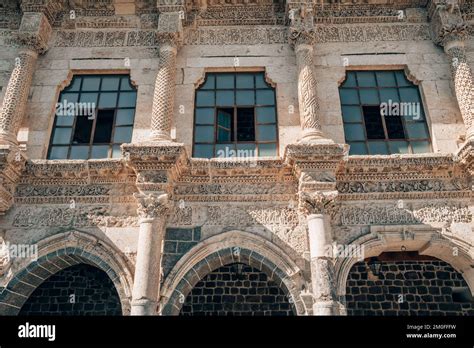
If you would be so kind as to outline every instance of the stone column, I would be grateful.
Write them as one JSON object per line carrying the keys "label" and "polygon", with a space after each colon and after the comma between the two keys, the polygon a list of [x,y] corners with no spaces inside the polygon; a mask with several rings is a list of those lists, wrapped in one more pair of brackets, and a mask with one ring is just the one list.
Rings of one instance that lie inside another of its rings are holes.
{"label": "stone column", "polygon": [[23,14],[19,30],[17,34],[16,39],[20,47],[6,91],[0,111],[0,144],[7,145],[17,145],[17,134],[26,110],[28,96],[32,81],[38,55],[46,51],[48,41],[51,35],[52,29],[48,20],[43,13],[27,12]]}
{"label": "stone column", "polygon": [[0,144],[8,144],[17,145],[17,134],[26,110],[28,96],[31,85],[38,53],[30,49],[21,49],[15,61],[15,65],[8,83],[0,112]]}
{"label": "stone column", "polygon": [[171,42],[164,42],[159,49],[159,56],[160,64],[158,73],[156,79],[153,100],[151,130],[151,140],[156,141],[171,141],[171,136],[170,132],[174,106],[176,75],[176,66],[177,46]]}
{"label": "stone column", "polygon": [[173,115],[176,78],[176,60],[178,47],[182,39],[182,20],[185,12],[181,5],[171,6],[160,0],[157,4],[160,13],[158,23],[158,39],[160,43],[159,52],[159,68],[156,79],[153,101],[151,128],[151,140],[157,142],[171,142],[171,126]]}
{"label": "stone column", "polygon": [[431,31],[432,37],[435,43],[443,47],[450,60],[451,69],[452,73],[456,96],[463,120],[466,127],[466,140],[471,142],[474,138],[474,85],[473,74],[466,58],[465,42],[468,35],[468,25],[464,21],[457,0],[452,0],[448,2],[440,0],[432,0],[429,5],[428,10],[429,16],[431,20]]}
{"label": "stone column", "polygon": [[314,63],[313,58],[314,53],[313,49],[314,39],[314,28],[313,17],[311,11],[307,9],[298,9],[296,10],[291,10],[291,16],[292,24],[290,28],[289,35],[290,45],[295,49],[298,78],[298,96],[299,110],[302,129],[302,133],[301,142],[332,142],[325,137],[322,131],[319,101],[317,94],[317,82],[313,68]]}
{"label": "stone column", "polygon": [[451,62],[451,68],[454,84],[456,97],[466,129],[466,140],[474,140],[474,80],[472,71],[466,58],[466,53],[463,42],[457,41],[447,43],[444,48]]}
{"label": "stone column", "polygon": [[319,192],[313,193],[306,193],[302,192],[302,202],[303,206],[307,212],[308,231],[310,255],[310,261],[312,285],[313,297],[313,315],[335,315],[339,314],[336,292],[336,284],[334,268],[334,261],[330,252],[329,246],[332,245],[329,236],[329,231],[326,230],[326,225],[325,220],[327,216],[327,211],[335,197],[336,192],[323,193]]}
{"label": "stone column", "polygon": [[156,315],[160,290],[162,248],[169,208],[167,195],[162,193],[158,194],[152,193],[150,194],[138,194],[135,196],[139,204],[138,213],[140,217],[140,224],[134,280],[132,294],[131,315]]}

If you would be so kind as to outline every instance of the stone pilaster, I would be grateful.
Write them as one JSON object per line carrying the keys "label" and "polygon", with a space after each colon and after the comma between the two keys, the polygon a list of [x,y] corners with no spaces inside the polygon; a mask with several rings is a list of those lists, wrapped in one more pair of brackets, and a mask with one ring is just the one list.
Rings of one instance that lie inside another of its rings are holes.
{"label": "stone pilaster", "polygon": [[151,140],[158,142],[167,142],[171,141],[171,134],[170,134],[173,115],[176,79],[176,60],[179,44],[181,40],[182,27],[181,23],[182,17],[182,12],[164,12],[160,14],[158,26],[158,36],[160,41],[159,56],[159,68],[156,79],[153,99],[151,129]]}
{"label": "stone pilaster", "polygon": [[310,193],[304,192],[301,193],[301,205],[307,215],[310,256],[311,275],[313,296],[313,315],[335,315],[339,314],[339,305],[337,301],[335,273],[334,268],[334,261],[332,257],[332,253],[328,252],[331,241],[330,231],[326,229],[328,214],[327,214],[337,194],[336,190],[328,192],[314,192]]}
{"label": "stone pilaster", "polygon": [[290,43],[295,50],[298,76],[298,99],[301,125],[302,127],[302,136],[300,141],[305,142],[332,142],[325,137],[322,131],[319,101],[317,94],[317,82],[313,68],[314,63],[313,58],[314,29],[312,11],[305,9],[293,9],[290,13],[290,17],[292,21],[289,34]]}
{"label": "stone pilaster", "polygon": [[131,315],[153,315],[157,313],[157,308],[159,299],[161,276],[162,243],[164,238],[166,223],[170,208],[167,194],[161,193],[141,193],[135,195],[138,203],[138,214],[140,217],[140,224],[134,280],[132,295],[131,311]]}
{"label": "stone pilaster", "polygon": [[468,26],[464,21],[461,14],[458,1],[454,0],[449,1],[445,0],[432,0],[428,8],[431,21],[431,30],[433,41],[437,44],[444,47],[444,49],[449,58],[451,67],[456,96],[463,120],[466,127],[466,140],[472,140],[474,137],[474,111],[473,107],[474,103],[474,79],[472,71],[466,58],[465,43],[467,36]]}

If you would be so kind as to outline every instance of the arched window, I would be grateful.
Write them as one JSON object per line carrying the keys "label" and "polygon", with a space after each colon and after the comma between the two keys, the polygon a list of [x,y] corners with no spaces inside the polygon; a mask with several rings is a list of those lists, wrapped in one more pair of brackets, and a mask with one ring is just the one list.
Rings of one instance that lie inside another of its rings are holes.
{"label": "arched window", "polygon": [[404,71],[348,71],[345,80],[340,87],[340,95],[345,137],[346,142],[350,145],[350,154],[355,155],[373,154],[423,153],[432,151],[429,132],[418,87],[406,78]]}
{"label": "arched window", "polygon": [[263,72],[250,73],[243,72],[241,73],[207,73],[205,81],[196,91],[195,102],[194,133],[193,157],[207,158],[220,157],[231,157],[278,156],[278,148],[277,118],[275,89],[266,82]]}
{"label": "arched window", "polygon": [[70,85],[61,92],[56,108],[55,120],[48,153],[48,159],[85,159],[121,157],[120,145],[131,141],[134,119],[137,93],[131,83],[128,75],[76,75]]}

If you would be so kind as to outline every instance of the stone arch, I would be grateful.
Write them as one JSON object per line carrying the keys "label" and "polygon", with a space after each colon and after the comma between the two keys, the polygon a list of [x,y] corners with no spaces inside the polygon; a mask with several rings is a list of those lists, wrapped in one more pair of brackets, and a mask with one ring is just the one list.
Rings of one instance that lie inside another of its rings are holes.
{"label": "stone arch", "polygon": [[[469,287],[472,294],[474,294],[474,261],[471,255],[474,255],[474,249],[468,244],[462,241],[442,236],[439,231],[431,229],[408,232],[406,227],[401,231],[388,231],[382,227],[378,228],[372,228],[372,233],[358,238],[350,244],[364,247],[364,258],[374,257],[379,255],[383,252],[396,251],[400,251],[403,246],[405,251],[417,251],[420,255],[424,255],[434,257],[449,264],[458,272],[462,274]],[[343,299],[346,294],[346,284],[350,270],[355,264],[362,260],[355,258],[345,258],[336,260],[336,289],[338,297]],[[454,255],[453,248],[457,248],[457,256]],[[345,314],[345,308],[341,308],[341,312]]]}
{"label": "stone arch", "polygon": [[243,263],[262,271],[275,281],[280,288],[293,299],[293,303],[295,314],[300,315],[306,314],[306,310],[300,295],[306,284],[302,276],[302,272],[299,268],[283,251],[268,240],[250,233],[239,231],[229,231],[209,238],[195,246],[182,257],[171,271],[163,285],[161,298],[164,305],[162,309],[162,315],[177,315],[180,311],[184,301],[195,285],[209,273],[223,266],[233,263]]}
{"label": "stone arch", "polygon": [[130,313],[130,304],[133,275],[130,266],[118,250],[102,240],[88,234],[76,231],[71,231],[46,238],[38,242],[38,259],[32,262],[26,260],[19,264],[15,273],[8,281],[7,285],[0,293],[0,312],[4,315],[17,315],[28,298],[36,288],[52,275],[70,266],[81,264],[87,264],[95,267],[107,273],[118,293],[122,308],[122,314],[126,315]]}

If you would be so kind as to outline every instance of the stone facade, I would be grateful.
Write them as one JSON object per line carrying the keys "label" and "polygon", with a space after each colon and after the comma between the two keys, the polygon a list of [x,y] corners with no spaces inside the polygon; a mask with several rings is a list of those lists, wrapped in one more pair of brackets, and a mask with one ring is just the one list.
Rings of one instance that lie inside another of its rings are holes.
{"label": "stone facade", "polygon": [[[291,315],[345,315],[362,308],[345,303],[354,269],[360,261],[387,252],[411,251],[435,258],[474,293],[473,185],[473,128],[474,8],[470,0],[336,1],[226,1],[103,0],[97,1],[7,0],[0,7],[0,285],[0,315],[17,315],[34,292],[69,267],[86,264],[105,272],[115,286],[123,315],[174,315],[191,313],[186,301],[207,288],[208,279],[237,262],[252,274],[265,274],[270,287],[291,304]],[[195,91],[203,84],[207,72],[265,72],[265,81],[275,89],[278,133],[278,156],[248,159],[230,158],[193,158]],[[348,155],[339,87],[350,70],[400,70],[419,89],[433,150],[424,154]],[[55,103],[74,77],[86,74],[128,74],[137,94],[132,141],[121,146],[121,156],[111,159],[77,160],[48,160],[48,150],[55,122]],[[11,255],[14,246],[26,246],[36,251],[35,258]],[[334,253],[338,246],[362,250],[363,257]],[[420,311],[451,312],[443,298],[434,309],[418,307]],[[280,301],[278,310],[290,314],[285,301]],[[472,315],[472,310],[462,308],[462,314]]]}

